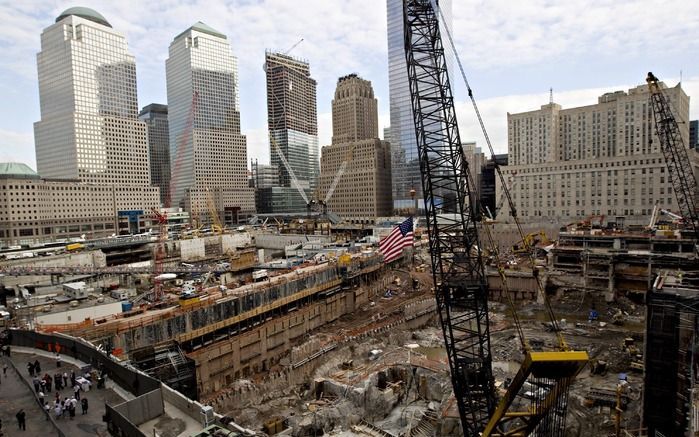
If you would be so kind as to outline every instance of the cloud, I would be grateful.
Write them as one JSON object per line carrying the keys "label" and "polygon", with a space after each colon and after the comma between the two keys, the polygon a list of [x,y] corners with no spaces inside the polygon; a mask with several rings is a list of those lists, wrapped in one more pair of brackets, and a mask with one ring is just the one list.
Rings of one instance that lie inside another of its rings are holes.
{"label": "cloud", "polygon": [[[699,34],[699,18],[683,0],[666,0],[661,7],[652,0],[600,0],[585,2],[538,0],[517,3],[507,0],[452,0],[452,28],[458,49],[477,96],[487,97],[479,101],[495,146],[502,149],[506,141],[506,113],[536,108],[549,100],[547,94],[533,91],[556,87],[555,99],[566,107],[594,103],[602,90],[627,89],[642,82],[645,64],[652,61],[675,74],[682,67],[696,68],[690,63],[699,53],[699,40],[688,36]],[[239,63],[242,131],[248,138],[249,155],[268,163],[269,153],[266,125],[266,89],[262,67],[265,49],[285,51],[301,38],[305,40],[290,54],[310,61],[312,75],[318,82],[319,145],[328,144],[331,136],[330,117],[320,116],[328,113],[337,78],[353,71],[372,81],[379,103],[381,137],[388,122],[388,84],[385,0],[301,0],[220,1],[206,0],[162,0],[158,2],[85,0],[81,3],[102,13],[118,32],[125,34],[131,52],[136,56],[140,106],[153,102],[166,103],[165,61],[172,38],[199,20],[226,34]],[[59,13],[75,4],[72,0],[28,0],[0,3],[0,47],[3,51],[3,63],[0,67],[0,92],[7,97],[0,109],[0,128],[31,137],[32,123],[38,119],[36,59],[42,30],[52,24]],[[468,104],[458,104],[463,139],[480,137]],[[8,149],[11,138],[0,144],[0,154],[15,154]],[[689,95],[699,96],[699,90],[684,82]],[[696,77],[699,72],[685,69],[685,73]],[[698,113],[692,104],[693,119]],[[657,71],[664,78],[668,71]],[[570,105],[562,100],[571,97]]]}
{"label": "cloud", "polygon": [[[543,105],[548,103],[550,97],[548,93],[513,95],[479,100],[477,103],[493,147],[496,153],[507,153],[507,112],[516,113],[537,110]],[[571,90],[554,93],[554,102],[560,104],[564,109],[595,104],[598,97],[607,92],[620,91],[627,91],[639,84],[623,84],[615,86]],[[475,140],[485,154],[489,154],[486,143],[472,105],[470,101],[461,100],[455,103],[461,138],[463,142]],[[699,76],[683,80],[682,86],[687,95],[699,95]],[[690,114],[699,114],[699,99],[690,100]],[[674,86],[679,78],[667,78],[663,81],[670,86]]]}
{"label": "cloud", "polygon": [[576,59],[582,56],[596,56],[613,57],[620,61],[629,56],[645,55],[661,53],[665,56],[672,54],[681,56],[697,48],[697,40],[687,35],[697,35],[699,28],[699,19],[694,14],[688,14],[687,3],[682,0],[667,0],[660,4],[651,0],[603,0],[583,2],[541,0],[531,0],[524,2],[514,2],[507,0],[468,0],[453,2],[453,25],[457,46],[462,47],[463,60],[470,68],[487,69],[500,69],[509,67],[551,62],[557,59]]}
{"label": "cloud", "polygon": [[15,162],[24,163],[36,170],[36,165],[34,147],[33,134],[0,129],[0,138],[2,138],[2,146],[0,149],[0,162]]}
{"label": "cloud", "polygon": [[251,129],[245,132],[247,139],[247,150],[248,160],[253,159],[257,159],[260,164],[270,164],[270,151],[268,135],[268,131],[265,127],[264,129]]}

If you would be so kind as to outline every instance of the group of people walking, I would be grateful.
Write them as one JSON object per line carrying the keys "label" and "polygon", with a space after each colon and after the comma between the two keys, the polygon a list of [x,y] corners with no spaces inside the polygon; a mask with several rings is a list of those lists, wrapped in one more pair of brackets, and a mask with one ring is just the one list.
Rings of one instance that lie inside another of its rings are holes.
{"label": "group of people walking", "polygon": [[[74,370],[67,372],[58,371],[52,376],[47,372],[42,375],[41,364],[38,359],[33,362],[27,362],[27,369],[38,397],[39,403],[46,413],[46,421],[52,413],[56,420],[68,418],[73,421],[79,406],[83,415],[87,415],[89,403],[87,397],[81,395],[83,388],[77,376]],[[16,418],[19,430],[26,430],[26,423],[27,413],[21,408],[16,414]],[[51,404],[47,398],[47,393],[51,393],[55,388],[55,397]],[[61,367],[60,355],[56,354],[56,363],[57,369]],[[70,395],[61,397],[61,390],[70,389]],[[7,365],[6,362],[3,366],[3,377],[7,376]],[[2,423],[0,419],[0,436],[2,436]]]}

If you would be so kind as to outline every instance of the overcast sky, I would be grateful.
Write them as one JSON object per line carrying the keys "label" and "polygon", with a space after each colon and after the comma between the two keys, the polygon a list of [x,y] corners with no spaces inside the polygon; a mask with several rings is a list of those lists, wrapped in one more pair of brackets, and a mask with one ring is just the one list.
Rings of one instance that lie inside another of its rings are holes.
{"label": "overcast sky", "polygon": [[[228,35],[234,55],[238,57],[242,130],[248,139],[248,156],[269,162],[266,122],[266,90],[262,67],[265,49],[285,51],[301,38],[305,39],[291,54],[309,60],[313,77],[318,81],[319,145],[329,144],[331,135],[330,103],[338,77],[354,72],[372,81],[379,102],[380,134],[389,121],[385,0],[248,0],[226,1],[204,0],[136,0],[67,2],[60,0],[0,0],[0,48],[3,54],[0,69],[0,161],[22,161],[35,168],[33,122],[40,120],[36,62],[42,28],[48,27],[62,11],[72,6],[88,6],[103,14],[116,30],[124,34],[137,64],[139,107],[155,102],[166,103],[165,61],[172,38],[199,20]],[[644,0],[557,1],[459,0],[453,2],[453,35],[497,153],[507,151],[506,113],[532,110],[549,101],[549,88],[553,88],[554,100],[565,107],[594,104],[601,93],[641,85],[648,70],[673,86],[683,74],[683,87],[690,97],[690,118],[699,117],[699,16],[693,3],[681,0],[652,1]],[[484,143],[459,78],[454,78],[461,138]]]}

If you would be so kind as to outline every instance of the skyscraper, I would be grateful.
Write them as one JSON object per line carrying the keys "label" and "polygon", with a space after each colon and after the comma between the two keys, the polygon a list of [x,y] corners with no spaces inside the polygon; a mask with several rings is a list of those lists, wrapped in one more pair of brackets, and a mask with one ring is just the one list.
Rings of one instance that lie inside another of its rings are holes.
{"label": "skyscraper", "polygon": [[139,119],[147,124],[150,164],[150,176],[151,184],[160,188],[160,195],[161,203],[165,204],[169,188],[171,171],[170,167],[169,148],[168,105],[157,104],[153,103],[144,107],[139,114]]}
{"label": "skyscraper", "polygon": [[271,195],[275,199],[268,199],[263,203],[271,206],[273,212],[296,212],[306,210],[303,201],[292,181],[289,173],[276,151],[275,142],[293,170],[301,188],[310,195],[315,188],[319,173],[316,98],[316,82],[310,75],[309,63],[283,54],[266,52],[265,66],[267,90],[268,124],[270,135],[270,148],[271,164],[279,168],[280,186],[263,192],[263,197]]}
{"label": "skyscraper", "polygon": [[332,105],[332,116],[333,132],[332,143],[337,144],[366,139],[378,138],[378,123],[377,100],[374,96],[373,89],[370,81],[363,79],[355,74],[350,74],[339,79]]}
{"label": "skyscraper", "polygon": [[125,37],[117,32],[103,16],[92,9],[76,7],[68,9],[57,17],[55,23],[44,30],[41,36],[41,52],[37,55],[41,118],[34,126],[38,172],[45,178],[71,179],[93,184],[117,186],[115,202],[117,209],[134,220],[146,210],[158,205],[158,189],[150,186],[149,162],[146,126],[137,116],[136,68],[134,58],[128,51]]}
{"label": "skyscraper", "polygon": [[[388,49],[390,117],[390,138],[392,154],[392,187],[394,208],[413,208],[413,200],[411,196],[411,190],[415,190],[420,206],[423,202],[421,179],[418,158],[414,123],[408,79],[404,45],[403,6],[403,0],[387,0],[387,27]],[[451,0],[439,0],[439,5],[446,22],[451,30]],[[451,73],[450,65],[448,61],[449,74]],[[443,38],[447,37],[442,29]],[[450,74],[450,80],[454,80]]]}
{"label": "skyscraper", "polygon": [[[373,223],[375,218],[390,216],[392,211],[391,182],[391,164],[390,143],[378,139],[378,124],[377,103],[370,81],[363,79],[354,74],[339,78],[332,105],[333,136],[331,145],[322,148],[319,194],[320,200],[325,199],[335,180],[338,182],[328,200],[328,209],[351,221],[361,223]],[[339,172],[344,167],[344,173]]]}
{"label": "skyscraper", "polygon": [[[198,215],[205,222],[212,220],[210,206],[214,205],[219,217],[223,222],[231,224],[254,212],[254,190],[248,187],[246,138],[240,131],[237,60],[231,53],[231,48],[226,36],[200,21],[175,37],[169,48],[169,55],[166,65],[170,142],[170,156],[173,184],[172,205],[182,203],[195,219]],[[193,112],[192,125],[187,124]]]}

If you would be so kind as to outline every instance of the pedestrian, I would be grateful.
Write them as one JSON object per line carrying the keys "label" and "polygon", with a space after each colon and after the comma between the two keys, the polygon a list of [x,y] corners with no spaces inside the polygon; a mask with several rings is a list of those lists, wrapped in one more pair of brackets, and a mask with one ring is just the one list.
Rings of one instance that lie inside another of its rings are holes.
{"label": "pedestrian", "polygon": [[83,415],[87,414],[88,408],[88,402],[87,398],[83,397],[81,401],[82,413]]}
{"label": "pedestrian", "polygon": [[3,366],[3,374],[6,378],[6,375],[8,367],[6,363],[4,363]]}
{"label": "pedestrian", "polygon": [[59,420],[63,413],[62,405],[59,400],[59,402],[56,402],[54,406],[54,410],[55,418]]}
{"label": "pedestrian", "polygon": [[57,391],[61,390],[62,386],[62,377],[60,373],[56,373],[53,378],[54,383],[56,391]]}
{"label": "pedestrian", "polygon": [[66,417],[69,413],[69,408],[70,402],[68,398],[66,396],[65,399],[62,405],[62,417]]}
{"label": "pedestrian", "polygon": [[16,416],[18,422],[18,426],[20,430],[26,430],[26,425],[25,421],[26,417],[26,414],[23,409],[20,409]]}
{"label": "pedestrian", "polygon": [[69,400],[68,404],[68,408],[70,420],[74,420],[73,419],[75,416],[76,404],[77,402],[74,397],[73,399]]}
{"label": "pedestrian", "polygon": [[64,372],[63,375],[63,387],[67,387],[68,385],[68,376],[66,372]]}
{"label": "pedestrian", "polygon": [[41,373],[41,367],[40,363],[37,358],[34,363],[34,371],[35,371],[37,375]]}
{"label": "pedestrian", "polygon": [[44,403],[44,410],[46,414],[46,421],[49,421],[49,419],[51,408],[47,400]]}
{"label": "pedestrian", "polygon": [[55,357],[56,361],[56,367],[59,368],[60,368],[62,364],[60,354],[58,353],[57,352]]}
{"label": "pedestrian", "polygon": [[39,380],[40,387],[40,391],[45,392],[46,390],[46,381],[44,379],[40,379],[42,380]]}
{"label": "pedestrian", "polygon": [[79,384],[75,384],[73,388],[75,398],[78,400],[80,400],[80,394],[81,388]]}
{"label": "pedestrian", "polygon": [[55,395],[55,399],[54,404],[60,403],[60,393],[57,391]]}
{"label": "pedestrian", "polygon": [[39,379],[37,377],[33,377],[32,381],[36,392],[38,393],[39,392],[41,388]]}
{"label": "pedestrian", "polygon": [[75,371],[73,370],[71,370],[70,378],[71,382],[71,386],[74,386],[76,383],[76,378]]}
{"label": "pedestrian", "polygon": [[45,394],[43,391],[40,391],[38,394],[39,400],[39,404],[42,405],[44,404]]}
{"label": "pedestrian", "polygon": [[30,376],[33,377],[34,375],[34,367],[33,363],[29,362],[27,364],[27,368]]}
{"label": "pedestrian", "polygon": [[53,378],[48,374],[46,374],[45,377],[46,382],[47,390],[49,393],[52,391],[53,382]]}

